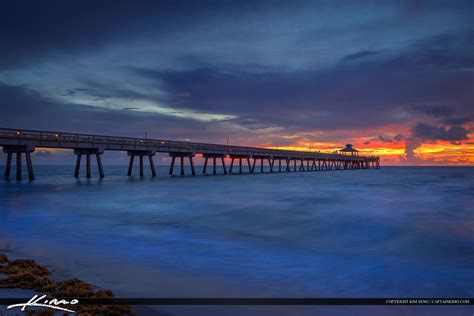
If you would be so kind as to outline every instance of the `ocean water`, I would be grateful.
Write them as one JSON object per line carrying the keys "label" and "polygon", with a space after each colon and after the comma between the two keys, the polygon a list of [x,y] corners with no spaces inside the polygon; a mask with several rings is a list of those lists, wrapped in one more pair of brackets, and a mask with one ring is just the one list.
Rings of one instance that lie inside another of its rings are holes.
{"label": "ocean water", "polygon": [[[13,258],[33,258],[52,269],[60,277],[77,277],[103,288],[109,288],[122,297],[474,297],[474,169],[470,167],[385,167],[380,170],[368,170],[217,176],[166,176],[166,167],[158,166],[158,178],[126,177],[126,166],[106,166],[106,179],[72,178],[73,166],[36,166],[37,181],[32,182],[0,181],[0,250]],[[353,315],[381,314],[406,315],[434,314],[471,315],[474,310],[469,306],[422,307],[388,306],[335,307],[156,307],[156,311],[167,312],[172,315]]]}

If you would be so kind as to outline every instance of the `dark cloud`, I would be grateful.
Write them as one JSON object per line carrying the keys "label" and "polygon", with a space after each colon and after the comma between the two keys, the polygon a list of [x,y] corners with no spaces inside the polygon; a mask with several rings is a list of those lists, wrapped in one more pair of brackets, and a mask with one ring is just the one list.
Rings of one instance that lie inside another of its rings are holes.
{"label": "dark cloud", "polygon": [[[415,44],[418,53],[414,57],[414,61],[422,65],[429,67],[435,67],[438,69],[453,69],[466,70],[471,69],[474,65],[474,58],[473,54],[474,48],[474,35],[470,29],[469,31],[455,34],[451,33],[440,34],[420,41]],[[457,49],[458,53],[454,53]]]}
{"label": "dark cloud", "polygon": [[423,140],[434,141],[438,140],[451,141],[462,141],[468,139],[468,130],[460,126],[453,126],[449,128],[444,127],[440,126],[435,126],[423,123],[418,123],[413,127],[412,132],[412,136]]}
{"label": "dark cloud", "polygon": [[448,70],[452,71],[455,70],[465,71],[474,68],[474,38],[473,34],[470,30],[464,32],[439,34],[413,42],[412,46],[404,52],[397,54],[389,60],[387,64],[400,65],[407,67],[413,71],[437,70],[438,72]]}
{"label": "dark cloud", "polygon": [[468,136],[469,131],[461,126],[452,126],[448,128],[443,126],[439,126],[422,123],[417,123],[412,129],[411,136],[405,137],[401,134],[396,136],[399,140],[404,139],[405,143],[405,157],[400,157],[400,162],[405,163],[418,163],[424,161],[416,155],[415,150],[421,146],[425,142],[448,141],[454,144],[458,144],[469,139]]}
{"label": "dark cloud", "polygon": [[404,139],[404,135],[400,134],[398,134],[394,136],[394,140],[398,142]]}
{"label": "dark cloud", "polygon": [[116,5],[111,1],[104,1],[93,3],[89,1],[79,2],[47,1],[19,1],[3,3],[0,12],[0,26],[2,30],[8,30],[8,32],[2,32],[2,42],[0,46],[0,68],[12,68],[20,66],[24,63],[33,61],[29,58],[37,59],[52,52],[60,52],[76,50],[76,54],[83,50],[98,49],[104,46],[104,41],[108,41],[113,29],[108,21],[114,22],[121,18],[126,21],[128,16],[133,13],[133,9],[128,13],[122,9],[118,0]]}
{"label": "dark cloud", "polygon": [[407,108],[410,112],[417,113],[425,114],[436,118],[443,117],[451,116],[453,113],[453,108],[448,106],[442,105],[421,105],[415,104],[417,105],[409,105]]}
{"label": "dark cloud", "polygon": [[393,136],[386,134],[380,134],[378,138],[383,143],[397,143],[403,139],[404,139],[404,136],[401,134],[397,134],[394,136]]}
{"label": "dark cloud", "polygon": [[171,34],[189,25],[195,25],[203,21],[213,19],[219,11],[224,12],[228,8],[244,10],[250,6],[214,1],[197,1],[191,0],[180,2],[168,0],[143,0],[138,3],[134,1],[116,0],[108,0],[96,1],[89,0],[75,1],[63,1],[57,0],[35,1],[18,0],[3,2],[0,11],[0,29],[2,29],[2,40],[0,44],[0,68],[16,68],[40,59],[49,54],[57,55],[65,53],[74,55],[101,50],[114,41],[122,42],[126,40],[145,37],[152,38],[158,33],[164,33]]}
{"label": "dark cloud", "polygon": [[420,139],[413,137],[407,137],[405,140],[405,157],[400,157],[400,162],[416,163],[421,161],[421,159],[416,155],[415,150],[422,145],[422,141]]}
{"label": "dark cloud", "polygon": [[474,115],[466,115],[468,116],[458,117],[453,117],[445,118],[441,120],[441,123],[449,125],[463,125],[474,121]]}
{"label": "dark cloud", "polygon": [[[274,126],[284,126],[290,128],[309,129],[327,129],[372,127],[401,122],[401,118],[396,115],[398,108],[386,108],[387,104],[399,103],[407,98],[413,98],[418,96],[401,95],[399,89],[391,89],[399,80],[399,75],[387,73],[377,69],[367,72],[366,67],[336,67],[328,71],[308,70],[285,72],[276,72],[271,70],[254,72],[250,69],[220,69],[209,67],[186,70],[175,70],[161,71],[149,69],[137,69],[136,73],[147,78],[156,80],[174,95],[182,90],[190,93],[181,106],[197,110],[236,115],[241,119],[240,123],[245,125],[249,122]],[[372,115],[365,115],[368,111]]]}
{"label": "dark cloud", "polygon": [[382,134],[379,135],[379,140],[383,143],[390,142],[388,143],[392,143],[393,141],[393,140],[389,138],[388,139],[386,135]]}
{"label": "dark cloud", "polygon": [[[414,114],[421,114],[439,119],[437,121],[439,124],[453,126],[461,126],[474,121],[474,114],[468,114],[461,116],[456,116],[455,107],[451,106],[441,105],[420,105],[412,105],[405,107],[408,111]],[[464,107],[459,111],[466,112],[471,112],[470,107]],[[426,128],[425,126],[421,128]]]}
{"label": "dark cloud", "polygon": [[348,61],[356,59],[360,59],[368,56],[375,55],[379,52],[377,52],[372,50],[366,50],[351,54],[350,54],[342,58],[342,61]]}
{"label": "dark cloud", "polygon": [[[162,84],[173,96],[185,90],[190,95],[178,101],[181,106],[198,110],[237,115],[245,126],[247,119],[271,126],[285,126],[289,128],[303,128],[325,129],[375,127],[390,124],[396,124],[406,120],[400,114],[404,108],[403,104],[415,104],[405,108],[413,113],[431,116],[436,118],[449,117],[455,113],[465,113],[471,111],[471,102],[474,98],[474,89],[467,89],[466,82],[474,79],[473,73],[431,68],[431,61],[425,61],[419,56],[424,54],[419,51],[420,47],[426,50],[429,42],[436,46],[440,42],[423,40],[423,45],[416,43],[405,51],[398,54],[398,58],[387,57],[383,59],[359,63],[342,63],[323,70],[311,69],[288,71],[279,71],[273,68],[233,67],[231,65],[218,67],[210,65],[183,70],[159,70],[147,68],[133,69],[134,73]],[[443,54],[452,56],[455,60],[457,55],[466,53],[453,48],[458,46],[453,44],[442,49]],[[466,41],[463,35],[453,36],[449,40],[460,45]],[[439,100],[450,100],[456,106],[432,105],[424,105],[439,102]],[[463,67],[471,67],[468,59]]]}

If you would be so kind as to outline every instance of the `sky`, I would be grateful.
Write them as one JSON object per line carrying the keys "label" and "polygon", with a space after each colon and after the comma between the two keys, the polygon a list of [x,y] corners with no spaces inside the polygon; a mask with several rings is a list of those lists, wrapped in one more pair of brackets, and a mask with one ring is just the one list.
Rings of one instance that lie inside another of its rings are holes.
{"label": "sky", "polygon": [[[379,155],[383,165],[474,165],[474,1],[185,1],[19,1],[2,2],[0,13],[0,127],[118,135],[154,138],[331,152],[350,142],[364,154]],[[36,159],[65,159],[70,155],[60,151],[36,150]]]}

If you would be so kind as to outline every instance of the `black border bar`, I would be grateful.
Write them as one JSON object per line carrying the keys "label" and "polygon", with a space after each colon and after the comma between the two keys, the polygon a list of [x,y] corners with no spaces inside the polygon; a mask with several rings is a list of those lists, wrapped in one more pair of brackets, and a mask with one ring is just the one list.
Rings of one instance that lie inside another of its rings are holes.
{"label": "black border bar", "polygon": [[[474,298],[100,298],[77,298],[79,302],[77,305],[141,305],[145,306],[160,305],[251,305],[255,306],[260,305],[458,305],[474,305]],[[19,304],[28,302],[31,298],[0,298],[0,305],[8,305]]]}

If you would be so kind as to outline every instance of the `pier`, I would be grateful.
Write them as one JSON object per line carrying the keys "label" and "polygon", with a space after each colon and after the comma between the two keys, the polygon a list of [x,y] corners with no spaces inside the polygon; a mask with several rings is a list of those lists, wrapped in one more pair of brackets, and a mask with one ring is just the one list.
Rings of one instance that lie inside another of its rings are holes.
{"label": "pier", "polygon": [[[157,176],[153,158],[158,153],[167,153],[171,158],[170,175],[174,174],[175,165],[179,162],[180,174],[185,175],[185,162],[189,162],[192,177],[196,175],[196,170],[193,159],[197,155],[203,156],[204,160],[202,174],[218,174],[217,166],[221,166],[223,175],[244,174],[243,164],[247,164],[249,174],[264,173],[264,166],[268,167],[270,173],[289,172],[306,172],[340,170],[369,169],[380,169],[380,158],[376,156],[361,156],[348,144],[346,148],[335,153],[329,153],[297,151],[241,146],[177,141],[160,139],[151,139],[72,133],[31,130],[0,128],[0,144],[3,148],[3,152],[7,154],[4,177],[9,180],[14,154],[16,159],[16,177],[18,181],[22,180],[22,155],[25,158],[29,181],[35,179],[33,164],[31,155],[36,148],[67,149],[73,150],[77,158],[73,175],[79,178],[82,158],[85,158],[87,179],[91,177],[91,170],[92,156],[95,156],[100,178],[105,178],[105,173],[101,157],[106,151],[117,151],[126,152],[130,158],[127,175],[131,177],[136,157],[139,163],[139,174],[142,178],[145,173],[144,169],[145,157],[147,157],[152,177]],[[230,158],[230,166],[226,167],[225,158]]]}

